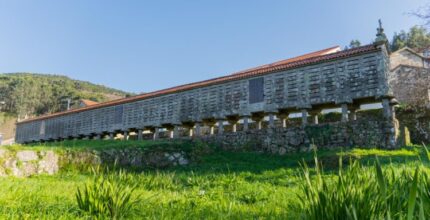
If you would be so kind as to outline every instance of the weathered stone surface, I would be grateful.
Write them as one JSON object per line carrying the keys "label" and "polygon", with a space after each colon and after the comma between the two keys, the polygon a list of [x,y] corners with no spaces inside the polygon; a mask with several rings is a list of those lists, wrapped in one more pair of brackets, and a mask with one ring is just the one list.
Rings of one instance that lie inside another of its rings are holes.
{"label": "weathered stone surface", "polygon": [[46,151],[48,152],[43,151],[43,153],[41,153],[43,156],[42,161],[41,159],[38,163],[38,167],[37,174],[46,173],[51,175],[59,171],[59,156],[52,151]]}
{"label": "weathered stone surface", "polygon": [[39,152],[31,150],[25,150],[19,151],[15,154],[6,149],[0,149],[3,164],[0,164],[0,176],[5,176],[10,175],[18,177],[25,177],[37,174],[53,174],[59,171],[59,164],[58,155],[52,151],[41,151]]}
{"label": "weathered stone surface", "polygon": [[365,147],[376,147],[387,148],[391,144],[387,138],[386,129],[391,132],[392,127],[383,120],[382,121],[363,119],[346,123],[339,122],[316,125],[308,125],[303,129],[299,127],[252,130],[244,132],[229,133],[212,137],[205,137],[205,141],[220,144],[225,150],[238,150],[251,149],[255,151],[262,151],[270,153],[283,155],[289,152],[306,152],[311,150],[311,145],[321,148],[350,147],[356,146]]}
{"label": "weathered stone surface", "polygon": [[0,176],[7,176],[26,177],[39,174],[46,174],[51,175],[57,173],[61,168],[71,165],[77,168],[81,167],[87,169],[88,167],[102,165],[124,167],[130,167],[141,168],[145,167],[158,168],[164,168],[174,166],[184,166],[190,163],[190,156],[184,151],[172,149],[161,149],[156,148],[152,149],[132,148],[77,151],[70,150],[62,153],[61,156],[57,153],[50,150],[46,151],[26,150],[19,151],[15,154],[7,149],[0,148],[0,157],[3,162],[0,166]]}
{"label": "weathered stone surface", "polygon": [[398,101],[403,104],[407,104],[415,106],[425,107],[430,108],[430,68],[421,68],[403,65],[401,65],[391,72],[389,82],[395,96]]}
{"label": "weathered stone surface", "polygon": [[26,150],[22,151],[18,151],[16,154],[17,159],[22,162],[25,162],[37,160],[38,158],[37,152],[29,150]]}
{"label": "weathered stone surface", "polygon": [[[229,115],[242,116],[257,113],[267,113],[272,116],[268,126],[273,126],[274,113],[279,110],[286,109],[294,109],[298,111],[311,110],[312,106],[350,104],[364,100],[368,101],[379,102],[382,97],[391,96],[387,77],[389,69],[388,54],[385,47],[381,44],[373,44],[347,52],[335,59],[327,58],[308,65],[298,65],[294,68],[279,69],[250,77],[246,76],[208,85],[191,88],[183,91],[143,98],[137,98],[122,102],[112,106],[104,106],[79,112],[71,112],[47,118],[30,121],[22,121],[17,124],[16,142],[21,143],[62,138],[87,138],[91,135],[105,133],[122,133],[145,128],[154,132],[153,139],[161,138],[165,135],[158,132],[164,125],[179,125],[183,127],[194,125],[198,122],[210,120],[218,125],[216,129],[218,133],[228,133],[222,125]],[[179,133],[189,133],[189,129],[182,129]],[[200,131],[200,123],[196,129]],[[291,144],[296,145],[295,139]],[[259,98],[254,100],[254,96]]]}

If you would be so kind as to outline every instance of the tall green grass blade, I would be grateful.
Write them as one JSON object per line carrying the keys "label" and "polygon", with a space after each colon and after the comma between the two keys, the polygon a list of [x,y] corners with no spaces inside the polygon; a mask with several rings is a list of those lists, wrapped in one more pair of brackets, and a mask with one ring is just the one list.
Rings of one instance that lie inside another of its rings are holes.
{"label": "tall green grass blade", "polygon": [[426,153],[427,158],[430,162],[430,155],[429,151],[427,147],[423,142],[422,145],[423,146]]}
{"label": "tall green grass blade", "polygon": [[375,164],[377,177],[378,184],[381,190],[382,195],[385,197],[386,195],[386,184],[384,176],[382,170],[381,165],[379,161],[378,157],[376,157],[376,166]]}
{"label": "tall green grass blade", "polygon": [[414,211],[417,195],[418,181],[419,171],[419,167],[417,167],[415,171],[414,177],[411,188],[409,193],[408,206],[408,213],[407,218],[408,220],[412,220],[414,216]]}
{"label": "tall green grass blade", "polygon": [[419,207],[419,220],[423,220],[427,219],[425,217],[424,211],[423,202],[424,201],[420,200]]}

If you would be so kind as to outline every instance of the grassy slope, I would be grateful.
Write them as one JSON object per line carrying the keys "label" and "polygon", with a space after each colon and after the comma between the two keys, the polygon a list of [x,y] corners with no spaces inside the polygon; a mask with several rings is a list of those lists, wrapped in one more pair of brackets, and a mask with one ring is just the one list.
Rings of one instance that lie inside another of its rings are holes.
{"label": "grassy slope", "polygon": [[[134,173],[134,180],[140,184],[138,192],[143,195],[143,202],[139,203],[134,218],[171,219],[200,219],[204,218],[219,219],[231,218],[236,219],[251,219],[259,217],[270,219],[291,219],[297,216],[293,208],[297,205],[298,181],[297,175],[300,170],[299,161],[306,160],[309,164],[313,157],[312,153],[298,153],[285,156],[276,156],[245,152],[227,152],[218,151],[206,156],[198,163],[185,167],[159,171],[149,170],[142,173]],[[38,176],[25,179],[11,178],[0,178],[0,218],[35,218],[66,219],[85,218],[85,214],[79,212],[75,200],[76,188],[89,179],[90,175],[76,172],[72,170],[52,176]],[[413,166],[418,160],[421,150],[417,148],[409,148],[394,151],[370,150],[340,150],[322,151],[318,153],[322,161],[329,166],[337,163],[340,154],[357,158],[371,163],[375,155],[379,155],[382,162],[386,164],[391,162],[393,166],[408,165]],[[64,142],[65,147],[74,146],[83,150],[90,142]],[[106,141],[107,146],[118,146],[124,143],[116,141],[112,142]],[[129,141],[124,145],[135,146],[137,142]],[[37,148],[45,148],[48,146],[40,146]],[[103,147],[100,141],[98,147]]]}

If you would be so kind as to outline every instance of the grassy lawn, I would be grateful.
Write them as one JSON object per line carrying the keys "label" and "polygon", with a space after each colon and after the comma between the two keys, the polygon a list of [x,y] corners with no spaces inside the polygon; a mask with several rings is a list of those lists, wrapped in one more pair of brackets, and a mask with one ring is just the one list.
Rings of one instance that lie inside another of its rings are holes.
{"label": "grassy lawn", "polygon": [[[126,218],[139,219],[296,219],[302,217],[299,201],[303,193],[302,188],[305,183],[302,176],[303,172],[299,162],[304,161],[312,167],[313,161],[313,153],[296,153],[283,156],[277,156],[246,152],[232,152],[217,151],[205,156],[198,162],[185,167],[175,168],[164,170],[146,170],[142,172],[129,171],[129,181],[138,186],[132,196],[140,196],[140,200]],[[0,219],[90,219],[89,214],[80,210],[76,201],[76,190],[94,177],[91,173],[70,170],[51,176],[38,176],[27,178],[0,178]],[[342,164],[348,164],[349,157],[360,161],[364,166],[373,169],[376,155],[384,168],[390,167],[396,170],[402,168],[413,170],[418,165],[425,168],[428,164],[427,159],[419,159],[424,157],[424,150],[419,147],[409,147],[399,150],[389,151],[372,149],[332,150],[322,150],[318,152],[319,159],[325,168],[324,176],[332,180],[338,171],[339,155],[344,159]]]}

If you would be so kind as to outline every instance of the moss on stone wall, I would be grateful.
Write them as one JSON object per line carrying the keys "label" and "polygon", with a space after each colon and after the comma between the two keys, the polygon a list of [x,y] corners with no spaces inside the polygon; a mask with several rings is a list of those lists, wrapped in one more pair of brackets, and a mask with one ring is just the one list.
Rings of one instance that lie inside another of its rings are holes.
{"label": "moss on stone wall", "polygon": [[330,141],[332,137],[336,132],[334,127],[329,124],[323,124],[325,125],[317,126],[307,126],[305,129],[306,134],[312,144],[325,145],[327,145]]}
{"label": "moss on stone wall", "polygon": [[404,105],[396,108],[396,116],[399,121],[401,130],[407,128],[410,134],[410,142],[415,144],[430,143],[430,109],[424,107],[420,107],[408,106]]}

